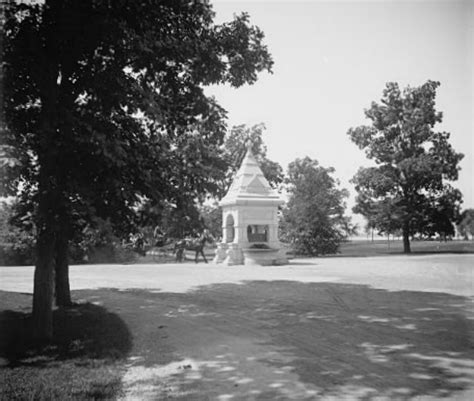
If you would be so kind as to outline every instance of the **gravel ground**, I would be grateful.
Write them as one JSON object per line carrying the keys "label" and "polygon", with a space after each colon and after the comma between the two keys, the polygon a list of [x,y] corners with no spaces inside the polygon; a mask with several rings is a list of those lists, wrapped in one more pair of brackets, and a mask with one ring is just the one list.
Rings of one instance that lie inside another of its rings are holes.
{"label": "gravel ground", "polygon": [[[161,265],[93,265],[71,267],[71,284],[75,300],[94,303],[117,315],[130,331],[134,343],[123,367],[123,400],[272,400],[411,399],[422,400],[443,399],[474,400],[474,353],[473,349],[474,315],[472,300],[474,255],[430,255],[359,258],[294,259],[287,267],[227,267],[201,264]],[[29,267],[1,267],[0,272],[0,290],[31,293],[33,268]]]}
{"label": "gravel ground", "polygon": [[[469,296],[474,295],[473,273],[474,269],[474,254],[458,255],[443,254],[443,255],[390,256],[364,258],[360,257],[293,259],[288,265],[276,267],[248,266],[227,266],[199,263],[166,264],[158,265],[149,264],[117,265],[108,264],[71,266],[70,271],[71,290],[105,288],[128,289],[134,288],[155,289],[165,292],[184,292],[199,286],[220,283],[236,283],[251,280],[289,280],[303,282],[330,282],[363,284],[383,289],[440,292]],[[33,267],[0,267],[0,290],[31,293],[33,286]]]}

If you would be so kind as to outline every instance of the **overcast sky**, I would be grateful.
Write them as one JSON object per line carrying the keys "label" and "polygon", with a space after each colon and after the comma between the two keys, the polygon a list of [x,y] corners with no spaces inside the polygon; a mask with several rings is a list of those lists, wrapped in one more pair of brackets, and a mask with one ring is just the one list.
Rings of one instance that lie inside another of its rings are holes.
{"label": "overcast sky", "polygon": [[252,24],[258,25],[266,35],[265,41],[275,61],[273,74],[262,74],[256,85],[235,89],[224,87],[214,87],[209,90],[228,111],[230,125],[265,123],[267,129],[264,139],[268,147],[268,156],[285,167],[297,157],[309,156],[316,159],[325,167],[331,166],[336,169],[336,175],[350,192],[352,200],[355,192],[349,181],[360,166],[370,165],[363,153],[346,136],[348,128],[366,123],[363,112],[372,100],[379,101],[386,82],[395,80],[403,87],[407,85],[418,86],[430,79],[440,81],[436,105],[438,110],[444,112],[444,121],[435,129],[451,132],[451,142],[456,150],[465,154],[459,181],[455,184],[464,194],[464,208],[474,207],[473,179],[474,165],[474,125],[473,110],[474,74],[473,51],[474,0],[402,1],[281,1],[251,1],[213,0],[217,23],[230,20],[233,14],[245,11],[250,14]]}

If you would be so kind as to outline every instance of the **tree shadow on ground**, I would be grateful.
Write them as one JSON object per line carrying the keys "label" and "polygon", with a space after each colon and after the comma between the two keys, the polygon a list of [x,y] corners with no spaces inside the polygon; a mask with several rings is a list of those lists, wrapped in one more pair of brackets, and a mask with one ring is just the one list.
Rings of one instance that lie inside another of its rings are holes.
{"label": "tree shadow on ground", "polygon": [[7,359],[10,366],[25,364],[41,365],[52,360],[62,360],[74,358],[108,358],[117,359],[126,356],[132,347],[132,337],[127,327],[118,315],[109,312],[103,307],[89,303],[84,304],[77,304],[70,308],[55,310],[53,314],[53,341],[46,345],[36,343],[33,338],[32,322],[30,313],[8,310],[0,312],[0,357]]}
{"label": "tree shadow on ground", "polygon": [[[343,399],[370,399],[381,397],[400,399],[411,399],[419,396],[452,397],[461,391],[469,389],[474,377],[474,352],[473,347],[474,317],[471,298],[448,294],[408,291],[393,292],[362,285],[323,283],[305,283],[289,281],[253,281],[240,284],[214,284],[183,294],[141,292],[141,296],[167,306],[166,322],[171,332],[176,328],[176,353],[193,357],[193,351],[207,360],[193,362],[201,371],[196,373],[193,367],[172,380],[181,380],[178,385],[189,394],[207,394],[227,382],[234,383],[233,399],[316,399],[320,398]],[[216,349],[225,345],[228,352],[210,351],[203,357],[203,349]],[[255,364],[266,367],[266,374],[259,378]],[[217,399],[219,393],[210,393]]]}
{"label": "tree shadow on ground", "polygon": [[[337,398],[357,395],[361,398],[370,398],[380,396],[410,398],[422,395],[445,397],[467,388],[474,380],[474,368],[472,304],[469,299],[451,295],[407,291],[393,292],[357,285],[329,284],[303,284],[283,282],[273,284],[273,291],[298,292],[304,312],[295,316],[291,311],[291,304],[279,303],[271,304],[272,313],[260,317],[263,323],[271,326],[270,340],[263,343],[277,346],[279,353],[289,357],[290,364],[302,382],[311,383],[318,387],[318,396],[333,396]],[[277,357],[262,360],[279,368],[288,366],[288,359],[281,360]],[[319,293],[319,304],[314,307],[309,301],[315,292]]]}
{"label": "tree shadow on ground", "polygon": [[70,308],[55,310],[53,315],[54,321],[54,340],[47,345],[35,343],[33,337],[30,308],[31,302],[31,295],[0,292],[0,298],[6,301],[6,306],[17,310],[5,310],[0,312],[0,399],[17,400],[31,399],[40,400],[68,400],[79,399],[114,400],[122,393],[121,370],[120,363],[128,354],[132,347],[132,337],[126,325],[118,315],[108,312],[105,308],[91,303],[77,304]]}

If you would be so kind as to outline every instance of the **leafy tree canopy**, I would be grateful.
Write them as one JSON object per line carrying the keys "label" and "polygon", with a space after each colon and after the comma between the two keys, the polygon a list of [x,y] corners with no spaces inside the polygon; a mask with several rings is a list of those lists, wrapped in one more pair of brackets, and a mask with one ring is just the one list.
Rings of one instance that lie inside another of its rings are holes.
{"label": "leafy tree canopy", "polygon": [[225,139],[224,148],[225,156],[229,167],[227,172],[225,189],[227,190],[237,170],[240,166],[246,153],[248,144],[250,143],[252,152],[256,158],[265,177],[273,188],[277,188],[284,181],[284,173],[282,167],[277,163],[267,158],[267,148],[263,140],[263,133],[265,129],[265,125],[261,123],[248,128],[245,124],[232,127]]}
{"label": "leafy tree canopy", "polygon": [[220,207],[216,204],[210,204],[202,205],[199,210],[200,216],[201,219],[205,228],[208,229],[212,236],[217,240],[222,237],[222,228],[223,224],[222,219],[222,211]]}
{"label": "leafy tree canopy", "polygon": [[345,208],[345,200],[348,196],[348,191],[339,187],[339,183],[332,175],[335,171],[333,167],[323,168],[316,160],[306,157],[302,159],[297,159],[288,166],[287,188],[289,199],[287,206],[283,210],[283,214],[281,226],[282,238],[291,243],[297,253],[309,255],[316,255],[332,253],[336,253],[341,242],[353,231],[348,217],[344,216]]}
{"label": "leafy tree canopy", "polygon": [[42,170],[48,175],[48,186],[60,187],[64,193],[63,201],[78,210],[126,222],[131,216],[129,206],[137,201],[137,196],[141,194],[157,199],[184,195],[195,196],[215,189],[215,181],[223,168],[216,149],[222,142],[225,133],[224,112],[213,99],[205,97],[202,86],[213,83],[229,82],[235,86],[254,82],[258,71],[271,68],[272,61],[262,42],[263,34],[259,29],[248,25],[249,16],[244,14],[223,25],[213,25],[211,5],[200,2],[177,1],[117,2],[91,1],[52,1],[41,4],[11,4],[7,11],[5,30],[6,117],[9,130],[4,140],[19,161],[14,168],[6,168],[5,189],[12,194],[17,190],[19,181],[24,183],[24,190],[37,191]]}
{"label": "leafy tree canopy", "polygon": [[465,209],[461,214],[458,221],[457,227],[459,231],[459,232],[465,239],[469,239],[469,234],[473,240],[474,238],[474,209]]}
{"label": "leafy tree canopy", "polygon": [[32,264],[34,261],[34,232],[32,232],[32,228],[25,219],[18,219],[16,211],[17,203],[5,202],[0,202],[0,265],[19,265]]}
{"label": "leafy tree canopy", "polygon": [[429,236],[437,233],[447,235],[453,234],[453,222],[456,218],[461,200],[461,193],[446,182],[458,179],[459,163],[463,155],[455,152],[449,142],[449,132],[434,132],[434,125],[442,121],[442,113],[435,110],[435,99],[438,82],[428,81],[419,87],[408,87],[401,92],[397,83],[387,83],[380,103],[373,102],[365,112],[366,117],[371,121],[371,125],[348,129],[348,134],[353,142],[366,153],[368,158],[374,160],[376,167],[360,168],[352,180],[358,192],[354,212],[362,214],[381,231],[389,233],[399,230],[403,232],[405,252],[410,252],[409,237],[417,233]]}
{"label": "leafy tree canopy", "polygon": [[203,86],[226,82],[235,87],[255,82],[258,72],[271,69],[272,60],[264,44],[261,30],[249,24],[249,16],[245,13],[224,24],[214,25],[212,7],[208,2],[175,0],[117,1],[87,0],[47,0],[43,2],[8,2],[5,8],[3,55],[4,93],[6,131],[2,138],[2,190],[4,194],[20,193],[22,203],[29,204],[37,229],[38,259],[35,275],[33,315],[39,337],[51,337],[52,266],[63,262],[68,239],[78,232],[77,222],[93,222],[95,217],[106,219],[125,232],[133,228],[136,206],[145,199],[180,201],[200,196],[207,191],[215,191],[226,170],[218,152],[225,135],[225,112],[215,101],[204,94]]}

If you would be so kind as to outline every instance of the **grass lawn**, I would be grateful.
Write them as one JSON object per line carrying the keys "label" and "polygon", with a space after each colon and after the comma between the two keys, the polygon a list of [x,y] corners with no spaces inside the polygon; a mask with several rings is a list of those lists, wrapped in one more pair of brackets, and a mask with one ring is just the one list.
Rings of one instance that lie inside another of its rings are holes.
{"label": "grass lawn", "polygon": [[[364,257],[403,254],[403,243],[401,239],[387,241],[386,239],[377,239],[371,240],[360,239],[342,243],[338,253],[334,255],[326,255],[326,257]],[[441,254],[446,253],[461,254],[474,253],[474,241],[456,240],[446,242],[434,241],[411,241],[411,249],[413,255],[428,254]],[[175,263],[175,255],[171,252],[165,257],[154,257],[150,255],[139,257],[136,263]],[[210,246],[205,248],[206,259],[211,262],[215,254],[215,247]],[[194,261],[195,257],[195,253],[191,251],[186,251],[184,256],[186,261]],[[293,252],[288,248],[290,257],[294,257]],[[199,262],[203,261],[202,256],[199,254]]]}
{"label": "grass lawn", "polygon": [[[341,245],[339,254],[334,256],[351,256],[349,257],[366,256],[393,255],[403,253],[403,244],[402,240],[392,240],[388,241],[384,239],[377,239],[373,241],[369,240],[357,240],[346,242]],[[474,241],[453,240],[448,242],[432,241],[410,241],[413,256],[414,255],[437,253],[452,253],[456,254],[467,253],[474,253]]]}
{"label": "grass lawn", "polygon": [[167,292],[139,289],[131,290],[103,289],[73,291],[73,297],[79,304],[68,311],[55,311],[55,343],[45,348],[35,347],[29,340],[29,318],[31,295],[0,291],[0,334],[0,400],[83,400],[87,399],[174,400],[241,400],[386,399],[473,399],[472,384],[474,377],[474,313],[470,297],[442,293],[411,291],[390,291],[359,284],[315,282],[249,280],[242,283],[215,283],[184,292]]}
{"label": "grass lawn", "polygon": [[54,324],[55,342],[46,346],[35,345],[31,340],[30,313],[32,299],[31,295],[5,292],[0,292],[0,304],[6,309],[0,312],[0,357],[3,367],[0,367],[0,400],[30,400],[115,399],[121,390],[122,360],[130,351],[132,344],[131,335],[127,327],[117,315],[110,313],[105,309],[92,303],[84,303],[68,310],[55,310],[54,315]]}

